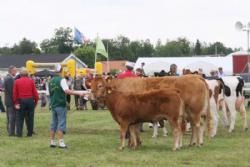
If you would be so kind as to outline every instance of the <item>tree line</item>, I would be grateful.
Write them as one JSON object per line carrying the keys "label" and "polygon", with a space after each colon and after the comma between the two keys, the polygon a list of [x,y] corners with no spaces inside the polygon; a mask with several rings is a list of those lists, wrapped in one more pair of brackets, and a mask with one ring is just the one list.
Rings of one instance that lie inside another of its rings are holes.
{"label": "tree line", "polygon": [[[127,37],[120,35],[118,37],[111,39],[103,39],[103,43],[108,51],[110,61],[111,60],[125,60],[136,61],[138,57],[176,57],[193,56],[214,55],[218,55],[223,56],[240,49],[227,47],[222,43],[218,42],[211,43],[201,42],[197,39],[196,42],[192,42],[185,38],[180,38],[173,40],[168,40],[165,42],[158,40],[155,46],[154,46],[149,39],[143,40],[131,40]],[[88,67],[93,67],[93,59],[95,52],[95,42],[90,42],[87,44],[79,45],[74,43],[72,32],[74,31],[68,27],[61,27],[55,29],[53,36],[49,39],[44,39],[39,45],[35,42],[24,38],[18,43],[11,47],[0,47],[0,55],[9,54],[54,54],[73,53],[84,62],[90,66]],[[97,60],[105,60],[105,58],[99,55]]]}

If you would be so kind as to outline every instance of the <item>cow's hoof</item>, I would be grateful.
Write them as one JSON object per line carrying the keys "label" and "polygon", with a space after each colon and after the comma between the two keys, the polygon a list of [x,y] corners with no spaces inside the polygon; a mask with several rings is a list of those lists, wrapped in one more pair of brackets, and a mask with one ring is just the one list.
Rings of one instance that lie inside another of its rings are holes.
{"label": "cow's hoof", "polygon": [[189,147],[192,147],[196,145],[196,143],[191,143],[190,142]]}
{"label": "cow's hoof", "polygon": [[152,138],[157,138],[157,135],[153,135]]}
{"label": "cow's hoof", "polygon": [[121,145],[118,149],[122,151],[123,149],[124,151],[124,147],[122,146]]}
{"label": "cow's hoof", "polygon": [[245,131],[248,131],[248,127],[247,128],[246,126]]}
{"label": "cow's hoof", "polygon": [[163,134],[164,137],[167,137],[169,135],[167,134]]}

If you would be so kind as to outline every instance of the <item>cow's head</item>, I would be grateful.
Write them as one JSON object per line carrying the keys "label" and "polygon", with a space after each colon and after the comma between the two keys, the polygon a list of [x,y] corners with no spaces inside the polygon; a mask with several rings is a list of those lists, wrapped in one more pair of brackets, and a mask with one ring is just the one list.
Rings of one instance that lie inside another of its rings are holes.
{"label": "cow's head", "polygon": [[95,78],[91,81],[91,85],[92,99],[95,100],[99,101],[103,101],[103,100],[111,88],[110,89],[109,82],[111,82],[111,78],[104,79],[103,77],[97,77]]}

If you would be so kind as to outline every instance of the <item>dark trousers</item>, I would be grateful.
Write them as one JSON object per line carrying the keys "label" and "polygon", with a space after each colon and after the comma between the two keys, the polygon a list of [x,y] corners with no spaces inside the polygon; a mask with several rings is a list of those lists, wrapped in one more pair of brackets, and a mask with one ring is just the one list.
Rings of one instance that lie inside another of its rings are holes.
{"label": "dark trousers", "polygon": [[75,96],[75,107],[78,109],[80,107],[79,100],[79,96],[75,95],[74,98]]}
{"label": "dark trousers", "polygon": [[17,112],[14,108],[13,106],[6,106],[7,113],[6,111],[7,119],[7,129],[9,136],[13,136],[15,135],[15,131],[17,122],[17,115],[16,111]]}
{"label": "dark trousers", "polygon": [[69,105],[71,101],[71,95],[66,95],[66,100]]}
{"label": "dark trousers", "polygon": [[34,124],[34,112],[35,106],[34,99],[32,98],[28,98],[26,99],[20,99],[20,110],[18,112],[18,121],[17,132],[17,136],[21,137],[22,136],[24,120],[25,119],[28,131],[27,136],[32,136]]}
{"label": "dark trousers", "polygon": [[0,95],[0,108],[1,112],[5,112],[5,109],[2,101],[2,97]]}
{"label": "dark trousers", "polygon": [[70,110],[70,105],[71,99],[71,95],[66,95],[67,107],[68,110]]}

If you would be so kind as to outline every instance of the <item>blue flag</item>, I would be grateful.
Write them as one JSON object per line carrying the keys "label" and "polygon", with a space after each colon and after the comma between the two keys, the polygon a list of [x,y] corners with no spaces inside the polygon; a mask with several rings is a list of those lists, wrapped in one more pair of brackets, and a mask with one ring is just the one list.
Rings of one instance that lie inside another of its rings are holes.
{"label": "blue flag", "polygon": [[74,41],[79,44],[82,44],[86,42],[89,42],[89,38],[88,40],[77,28],[74,28]]}

